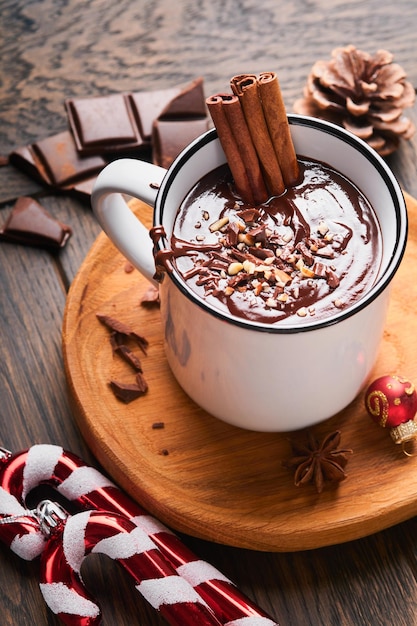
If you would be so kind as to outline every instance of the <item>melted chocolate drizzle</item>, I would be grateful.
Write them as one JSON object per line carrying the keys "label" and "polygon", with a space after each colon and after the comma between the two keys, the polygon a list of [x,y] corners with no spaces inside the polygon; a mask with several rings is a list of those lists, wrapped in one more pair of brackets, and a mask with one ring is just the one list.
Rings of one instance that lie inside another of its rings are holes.
{"label": "melted chocolate drizzle", "polygon": [[227,165],[217,168],[204,177],[189,193],[179,209],[170,243],[171,249],[156,250],[160,237],[165,236],[160,227],[152,229],[157,272],[170,271],[175,266],[189,286],[212,305],[239,317],[263,323],[273,323],[289,318],[295,322],[311,317],[322,318],[350,305],[373,285],[379,269],[382,243],[378,221],[366,198],[349,180],[325,164],[300,157],[300,179],[294,187],[256,207],[245,205],[236,193]]}

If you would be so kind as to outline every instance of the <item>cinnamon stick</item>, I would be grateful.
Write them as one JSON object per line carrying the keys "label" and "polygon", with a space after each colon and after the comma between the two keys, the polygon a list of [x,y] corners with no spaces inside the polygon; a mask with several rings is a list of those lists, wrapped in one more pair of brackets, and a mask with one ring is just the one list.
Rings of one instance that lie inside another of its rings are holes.
{"label": "cinnamon stick", "polygon": [[293,186],[297,181],[299,174],[299,168],[291,135],[288,121],[280,87],[276,72],[262,72],[257,79],[263,109],[266,121],[277,158],[280,165],[284,181],[287,187]]}
{"label": "cinnamon stick", "polygon": [[271,139],[265,117],[259,92],[257,79],[256,75],[245,74],[234,76],[230,81],[233,92],[239,97],[244,115],[258,156],[263,173],[264,179],[270,195],[281,195],[285,189],[285,185],[280,167]]}
{"label": "cinnamon stick", "polygon": [[238,97],[233,94],[225,94],[221,93],[210,97],[206,101],[208,109],[218,133],[219,139],[225,153],[238,192],[245,202],[257,205],[261,204],[268,199],[268,192],[263,177],[258,158]]}

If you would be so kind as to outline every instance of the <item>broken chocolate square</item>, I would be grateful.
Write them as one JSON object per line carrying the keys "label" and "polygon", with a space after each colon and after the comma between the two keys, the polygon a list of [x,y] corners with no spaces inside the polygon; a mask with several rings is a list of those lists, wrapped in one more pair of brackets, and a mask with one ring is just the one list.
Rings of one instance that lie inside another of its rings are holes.
{"label": "broken chocolate square", "polygon": [[127,404],[131,402],[144,394],[145,392],[141,386],[135,383],[126,384],[115,380],[111,380],[109,384],[115,396],[120,400]]}
{"label": "broken chocolate square", "polygon": [[138,128],[143,140],[149,142],[151,141],[152,129],[153,121],[158,118],[167,106],[181,91],[180,87],[167,88],[168,89],[145,92],[134,92],[129,95],[133,112]]}
{"label": "broken chocolate square", "polygon": [[189,84],[182,88],[170,101],[155,119],[172,120],[206,118],[207,114],[203,83],[203,78],[197,78]]}
{"label": "broken chocolate square", "polygon": [[104,167],[106,163],[102,157],[98,156],[88,157],[84,158],[80,157],[77,151],[71,134],[68,130],[58,134],[39,141],[33,144],[33,151],[37,160],[41,162],[52,185],[63,187],[67,186],[82,178],[86,178],[90,177]]}
{"label": "broken chocolate square", "polygon": [[153,127],[153,133],[152,137],[153,147],[153,161],[156,165],[167,168],[171,165],[174,160],[186,146],[200,135],[209,130],[209,122],[206,117],[201,119],[177,120],[155,120]]}
{"label": "broken chocolate square", "polygon": [[24,173],[28,175],[36,181],[49,185],[50,181],[43,166],[35,161],[31,146],[23,146],[10,153],[9,158],[10,163]]}
{"label": "broken chocolate square", "polygon": [[72,229],[68,226],[57,220],[41,205],[32,198],[24,196],[18,198],[6,222],[0,232],[0,241],[12,243],[16,243],[55,250],[64,247],[72,233]]}
{"label": "broken chocolate square", "polygon": [[98,174],[107,163],[102,156],[81,157],[76,148],[73,137],[70,131],[64,131],[55,135],[48,137],[33,144],[14,150],[10,155],[10,163],[36,180],[55,188],[70,188],[83,180],[91,178]]}

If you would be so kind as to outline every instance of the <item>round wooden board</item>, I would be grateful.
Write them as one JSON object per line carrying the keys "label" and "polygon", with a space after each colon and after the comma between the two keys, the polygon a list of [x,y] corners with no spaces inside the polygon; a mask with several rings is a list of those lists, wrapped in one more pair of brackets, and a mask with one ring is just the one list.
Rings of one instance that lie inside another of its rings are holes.
{"label": "round wooden board", "polygon": [[[164,355],[162,329],[157,308],[145,308],[140,301],[149,284],[136,271],[128,272],[126,261],[102,233],[93,246],[72,285],[68,296],[63,327],[63,346],[66,374],[75,416],[82,434],[98,460],[118,484],[151,513],[173,529],[208,540],[251,549],[273,551],[296,551],[344,542],[371,534],[410,518],[417,513],[417,456],[409,457],[392,441],[388,431],[374,424],[364,410],[363,393],[343,412],[314,428],[314,432],[319,438],[338,428],[342,431],[342,447],[353,449],[347,468],[348,478],[336,487],[329,486],[319,496],[312,485],[295,488],[292,474],[282,463],[291,456],[289,438],[301,438],[305,433],[276,434],[248,432],[225,424],[199,409],[181,390],[171,374]],[[371,379],[384,374],[401,374],[417,382],[417,335],[415,328],[417,277],[417,201],[406,195],[410,221],[409,238],[405,258],[393,282],[389,315],[380,354]],[[129,404],[117,400],[108,386],[110,378],[132,381],[132,371],[111,349],[108,330],[96,318],[97,313],[108,314],[126,323],[149,340],[148,354],[140,356],[149,389],[147,394]],[[150,208],[132,200],[132,208],[150,222]],[[295,393],[303,393],[302,371]],[[164,428],[153,428],[154,422],[163,422]]]}

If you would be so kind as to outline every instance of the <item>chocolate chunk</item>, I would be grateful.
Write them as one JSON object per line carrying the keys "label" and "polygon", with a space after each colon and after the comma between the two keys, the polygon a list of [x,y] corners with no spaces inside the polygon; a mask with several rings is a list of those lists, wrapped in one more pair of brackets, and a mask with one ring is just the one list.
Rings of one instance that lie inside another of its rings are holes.
{"label": "chocolate chunk", "polygon": [[58,134],[37,142],[33,146],[34,153],[43,165],[52,185],[63,187],[83,178],[87,178],[97,173],[104,167],[105,163],[104,159],[100,156],[96,156],[85,158],[80,157],[77,151],[72,136],[68,130]]}
{"label": "chocolate chunk", "polygon": [[0,241],[10,242],[56,250],[64,247],[72,233],[72,229],[51,216],[45,208],[36,201],[29,197],[23,196],[18,198],[4,226],[0,231]]}
{"label": "chocolate chunk", "polygon": [[132,108],[138,128],[141,134],[143,140],[150,142],[151,140],[153,121],[159,117],[162,112],[166,109],[172,99],[182,92],[180,87],[174,87],[168,89],[145,92],[134,92],[129,95],[132,104]]}
{"label": "chocolate chunk", "polygon": [[122,401],[127,404],[131,402],[144,394],[145,392],[141,386],[135,383],[130,384],[126,384],[115,380],[111,380],[109,384],[115,396]]}
{"label": "chocolate chunk", "polygon": [[31,146],[23,146],[10,153],[9,158],[9,162],[21,171],[28,175],[35,180],[44,184],[50,185],[51,184],[49,179],[42,164],[36,161],[33,154]]}
{"label": "chocolate chunk", "polygon": [[[110,316],[101,314],[96,314],[97,318],[108,328],[118,334],[126,338],[130,338],[134,340],[145,354],[149,343],[146,338],[140,335],[134,331],[125,323]],[[120,341],[116,344],[120,346]]]}
{"label": "chocolate chunk", "polygon": [[167,120],[195,119],[206,118],[207,114],[203,83],[203,78],[198,78],[192,82],[181,90],[166,106],[162,112],[154,119]]}
{"label": "chocolate chunk", "polygon": [[69,188],[83,180],[94,177],[107,164],[102,156],[96,156],[84,158],[78,154],[72,134],[68,131],[64,131],[55,135],[46,138],[28,146],[17,149],[10,154],[10,162],[30,176],[49,186],[56,188]]}
{"label": "chocolate chunk", "polygon": [[200,135],[209,130],[209,122],[207,117],[200,119],[178,120],[155,120],[153,127],[152,139],[153,149],[153,162],[161,167],[168,168],[173,161],[186,146]]}
{"label": "chocolate chunk", "polygon": [[[190,141],[209,128],[210,124],[206,108],[202,77],[186,85],[146,92],[134,92],[89,98],[71,99],[64,101],[70,126],[78,152],[82,155],[95,154],[110,154],[114,156],[123,152],[145,153],[154,142],[155,134],[158,141],[157,155],[153,162],[169,164]],[[164,126],[155,130],[154,126],[156,119]],[[164,128],[167,122],[181,125]],[[180,124],[186,121],[192,125],[185,127]]]}
{"label": "chocolate chunk", "polygon": [[65,103],[70,125],[78,152],[83,155],[90,154],[102,154],[108,152],[138,148],[143,144],[143,140],[137,127],[131,105],[131,101],[128,94],[113,94],[105,96],[90,98],[67,99]]}
{"label": "chocolate chunk", "polygon": [[141,305],[147,307],[158,306],[160,305],[159,294],[159,289],[153,285],[149,285],[148,289],[146,291],[142,296],[140,302]]}
{"label": "chocolate chunk", "polygon": [[133,369],[139,372],[142,372],[142,365],[140,360],[130,348],[124,344],[121,344],[116,347],[115,351],[123,357],[125,361],[131,365]]}

